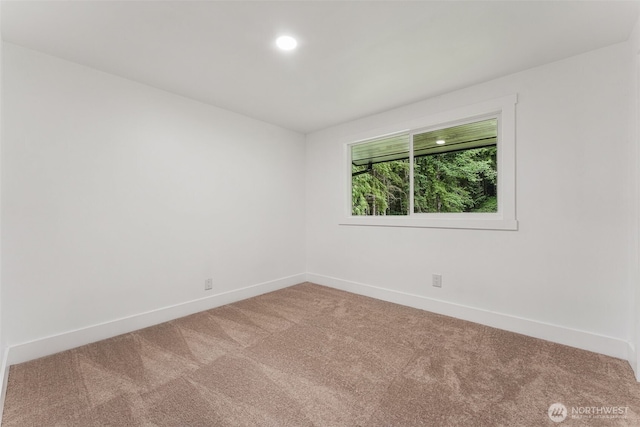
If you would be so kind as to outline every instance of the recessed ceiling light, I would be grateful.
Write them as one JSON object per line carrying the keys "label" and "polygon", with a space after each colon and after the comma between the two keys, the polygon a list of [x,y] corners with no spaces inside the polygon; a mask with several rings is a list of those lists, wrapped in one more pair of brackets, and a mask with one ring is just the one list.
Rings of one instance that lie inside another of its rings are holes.
{"label": "recessed ceiling light", "polygon": [[297,45],[297,40],[290,36],[279,36],[276,41],[276,45],[282,50],[288,51],[291,50],[295,49]]}
{"label": "recessed ceiling light", "polygon": [[445,144],[445,140],[438,140],[437,139],[436,144],[440,145],[444,145]]}

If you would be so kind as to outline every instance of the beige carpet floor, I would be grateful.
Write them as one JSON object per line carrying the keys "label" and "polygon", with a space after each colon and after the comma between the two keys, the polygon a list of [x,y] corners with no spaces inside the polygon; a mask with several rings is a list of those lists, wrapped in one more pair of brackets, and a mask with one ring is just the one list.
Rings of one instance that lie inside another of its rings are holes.
{"label": "beige carpet floor", "polygon": [[[306,283],[11,367],[2,426],[435,426],[640,426],[640,389],[627,362],[621,360],[467,322]],[[550,404],[563,403],[569,415],[558,425],[547,416]],[[604,412],[615,406],[616,418],[604,418]],[[592,407],[601,411],[595,416],[584,413]],[[582,411],[581,419],[571,411]]]}

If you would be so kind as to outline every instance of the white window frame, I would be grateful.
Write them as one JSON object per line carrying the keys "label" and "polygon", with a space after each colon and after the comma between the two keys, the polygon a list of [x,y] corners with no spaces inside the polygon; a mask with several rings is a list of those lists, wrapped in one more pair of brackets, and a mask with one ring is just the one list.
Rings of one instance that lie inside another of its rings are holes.
{"label": "white window frame", "polygon": [[[515,144],[515,107],[518,101],[515,94],[409,121],[395,129],[391,129],[382,135],[374,135],[344,144],[345,174],[345,215],[340,225],[402,227],[479,229],[502,230],[518,230],[518,223],[516,217],[516,167]],[[424,132],[490,118],[498,117],[497,168],[498,211],[494,213],[414,213],[413,181],[413,135]],[[382,136],[401,133],[410,133],[410,207],[408,215],[378,216],[366,216],[352,215],[352,182],[351,147]]]}

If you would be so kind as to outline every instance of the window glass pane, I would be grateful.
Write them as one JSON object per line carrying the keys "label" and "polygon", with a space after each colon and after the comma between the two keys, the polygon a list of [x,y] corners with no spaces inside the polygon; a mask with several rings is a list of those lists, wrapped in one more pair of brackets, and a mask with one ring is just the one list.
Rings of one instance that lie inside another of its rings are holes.
{"label": "window glass pane", "polygon": [[410,175],[409,152],[409,134],[402,134],[377,139],[351,146],[352,176],[351,180],[352,196],[352,215],[408,215],[409,209],[409,188]]}
{"label": "window glass pane", "polygon": [[414,135],[414,212],[419,213],[455,212],[497,212],[497,118],[478,122],[455,126]]}

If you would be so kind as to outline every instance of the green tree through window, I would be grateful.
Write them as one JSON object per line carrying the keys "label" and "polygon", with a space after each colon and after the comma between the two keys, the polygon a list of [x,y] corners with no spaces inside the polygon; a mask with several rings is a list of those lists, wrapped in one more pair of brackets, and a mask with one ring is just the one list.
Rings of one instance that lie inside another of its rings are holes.
{"label": "green tree through window", "polygon": [[488,147],[420,157],[414,159],[414,212],[418,213],[435,212],[497,212],[497,152],[496,147]]}
{"label": "green tree through window", "polygon": [[409,159],[378,163],[368,166],[352,166],[352,197],[353,215],[406,215],[409,210]]}

